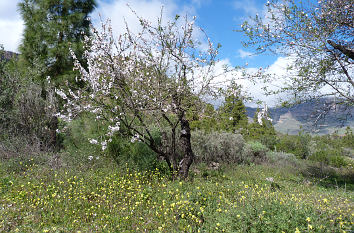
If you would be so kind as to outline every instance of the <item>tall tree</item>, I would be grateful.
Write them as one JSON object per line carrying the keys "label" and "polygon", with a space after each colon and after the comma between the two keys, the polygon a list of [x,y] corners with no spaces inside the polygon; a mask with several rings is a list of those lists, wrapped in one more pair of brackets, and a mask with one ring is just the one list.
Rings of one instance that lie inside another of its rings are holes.
{"label": "tall tree", "polygon": [[295,102],[311,99],[317,99],[321,97],[338,97],[334,100],[338,103],[354,104],[354,21],[354,4],[352,0],[323,0],[315,1],[277,0],[269,0],[266,5],[266,13],[263,17],[258,15],[242,24],[242,31],[249,37],[244,46],[250,46],[255,47],[257,52],[261,53],[270,51],[290,58],[289,71],[284,78],[285,81],[281,90],[293,94]]}
{"label": "tall tree", "polygon": [[[82,86],[74,83],[74,78],[78,73],[73,71],[74,61],[70,53],[70,49],[74,52],[79,60],[84,63],[82,57],[84,49],[83,44],[85,36],[90,36],[90,20],[88,16],[96,6],[95,0],[22,0],[18,6],[25,23],[25,27],[22,44],[19,49],[21,53],[20,59],[20,63],[25,70],[29,70],[37,75],[31,77],[41,88],[41,96],[44,100],[43,103],[51,99],[51,95],[47,88],[47,78],[50,77],[51,83],[55,88],[63,87],[66,82],[77,85],[76,87]],[[57,140],[56,130],[58,126],[58,118],[53,116],[48,122],[47,126],[50,130],[51,143],[50,147],[58,147]]]}
{"label": "tall tree", "polygon": [[60,83],[73,77],[73,60],[70,54],[69,47],[73,50],[80,60],[84,51],[83,46],[84,37],[89,35],[89,30],[90,20],[88,16],[94,9],[96,5],[95,0],[24,0],[19,3],[19,8],[25,23],[25,27],[22,44],[20,47],[21,56],[26,66],[33,68],[38,68],[41,70],[39,79],[42,83],[49,75],[57,87]]}
{"label": "tall tree", "polygon": [[[94,31],[94,35],[88,39],[89,49],[85,54],[88,61],[88,70],[76,62],[76,67],[81,73],[81,80],[85,82],[87,88],[80,91],[62,92],[58,93],[67,101],[67,111],[63,118],[68,120],[72,119],[74,114],[84,111],[89,111],[96,115],[97,119],[106,119],[110,124],[107,129],[107,138],[100,141],[102,149],[106,149],[112,135],[122,127],[127,129],[129,135],[133,137],[132,141],[139,140],[147,145],[167,162],[173,173],[178,173],[181,178],[186,178],[190,167],[194,159],[194,154],[191,147],[191,133],[187,111],[204,97],[209,96],[213,93],[212,83],[217,74],[215,66],[217,51],[207,36],[208,49],[203,48],[194,36],[199,28],[194,26],[194,21],[185,17],[182,21],[177,14],[174,21],[162,22],[162,16],[158,20],[157,25],[138,17],[142,29],[134,35],[127,27],[126,33],[114,40],[110,24],[103,24],[102,32]],[[164,138],[161,148],[153,136],[152,131],[157,126]],[[98,139],[91,142],[97,143]]]}
{"label": "tall tree", "polygon": [[253,122],[249,124],[246,131],[244,135],[247,139],[256,140],[258,140],[269,148],[274,150],[274,147],[277,142],[277,137],[275,129],[272,123],[272,120],[269,113],[266,109],[268,108],[266,107],[262,110],[258,109],[255,113],[253,120]]}
{"label": "tall tree", "polygon": [[233,132],[238,129],[247,127],[248,121],[248,120],[246,112],[246,108],[243,102],[243,100],[241,96],[237,94],[231,94],[227,96],[226,95],[224,104],[221,106],[219,110],[221,119],[220,121],[221,125],[221,129]]}

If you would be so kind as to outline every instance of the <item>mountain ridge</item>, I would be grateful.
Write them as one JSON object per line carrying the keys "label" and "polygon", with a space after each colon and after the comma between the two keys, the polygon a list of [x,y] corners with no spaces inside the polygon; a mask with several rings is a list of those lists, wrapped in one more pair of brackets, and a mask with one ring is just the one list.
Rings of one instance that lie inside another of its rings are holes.
{"label": "mountain ridge", "polygon": [[[336,130],[343,131],[343,128],[348,127],[354,127],[354,106],[337,105],[332,99],[323,98],[318,100],[302,103],[289,107],[283,107],[269,108],[269,114],[273,121],[273,124],[276,130],[283,133],[296,134],[301,130],[309,133],[320,134],[325,134],[332,133]],[[258,108],[246,107],[247,116],[253,119],[254,116]]]}

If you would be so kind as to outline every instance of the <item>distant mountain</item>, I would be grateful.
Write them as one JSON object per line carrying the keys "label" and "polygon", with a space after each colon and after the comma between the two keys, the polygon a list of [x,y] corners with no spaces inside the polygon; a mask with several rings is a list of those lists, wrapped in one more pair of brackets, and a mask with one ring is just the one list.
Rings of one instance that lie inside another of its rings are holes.
{"label": "distant mountain", "polygon": [[14,58],[18,57],[19,54],[9,51],[0,51],[0,61],[6,60],[7,61],[12,60],[10,59]]}
{"label": "distant mountain", "polygon": [[[276,130],[283,133],[293,134],[297,134],[301,129],[310,133],[319,134],[325,134],[334,132],[335,130],[339,130],[339,133],[343,132],[344,128],[348,126],[354,127],[354,106],[348,107],[334,104],[333,100],[323,98],[319,100],[303,103],[287,108],[283,107],[275,108],[270,108],[269,112]],[[246,107],[248,117],[253,118],[258,108]]]}

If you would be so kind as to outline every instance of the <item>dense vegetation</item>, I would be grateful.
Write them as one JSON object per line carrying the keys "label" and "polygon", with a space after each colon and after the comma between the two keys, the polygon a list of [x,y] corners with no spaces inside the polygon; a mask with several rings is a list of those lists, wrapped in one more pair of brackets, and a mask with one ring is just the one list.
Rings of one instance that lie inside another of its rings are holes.
{"label": "dense vegetation", "polygon": [[[339,170],[310,163],[305,164],[295,158],[292,154],[268,152],[265,158],[268,162],[261,165],[232,164],[216,167],[207,163],[199,163],[193,167],[188,181],[171,180],[163,168],[140,172],[135,164],[131,169],[132,161],[117,166],[110,158],[95,155],[91,157],[86,154],[72,154],[25,156],[2,160],[0,168],[1,179],[0,200],[0,230],[8,232],[107,232],[111,231],[126,232],[279,232],[350,232],[353,226],[353,195],[354,189],[352,167]],[[260,146],[251,145],[254,151],[260,150]]]}
{"label": "dense vegetation", "polygon": [[[137,36],[129,31],[114,41],[109,23],[103,24],[103,30],[89,29],[88,14],[94,9],[95,1],[73,0],[69,1],[23,0],[19,6],[26,23],[25,35],[20,54],[11,58],[1,50],[0,59],[0,231],[9,232],[246,232],[349,232],[353,229],[354,179],[354,134],[349,126],[343,135],[336,134],[317,136],[300,131],[298,135],[286,135],[276,132],[267,112],[257,111],[252,122],[246,115],[245,98],[233,79],[228,87],[213,86],[217,50],[208,39],[208,53],[201,49],[193,37],[194,21],[177,15],[173,21],[163,25],[159,19],[156,27],[138,16],[142,30]],[[225,99],[218,109],[203,100],[213,95]],[[236,70],[225,67],[225,73]]]}

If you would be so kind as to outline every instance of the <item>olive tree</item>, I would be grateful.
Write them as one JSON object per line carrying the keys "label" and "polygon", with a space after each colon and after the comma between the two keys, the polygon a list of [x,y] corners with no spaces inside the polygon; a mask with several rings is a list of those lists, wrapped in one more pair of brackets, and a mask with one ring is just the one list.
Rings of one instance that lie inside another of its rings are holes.
{"label": "olive tree", "polygon": [[[132,138],[132,142],[139,140],[149,146],[158,156],[163,157],[173,172],[182,178],[187,178],[190,166],[195,158],[191,146],[191,135],[189,123],[185,113],[193,106],[198,106],[198,102],[205,96],[210,96],[216,93],[214,80],[216,76],[214,71],[216,62],[217,50],[202,29],[194,25],[195,18],[181,17],[177,15],[173,21],[164,22],[161,15],[155,23],[150,22],[140,17],[135,14],[139,21],[141,30],[137,33],[133,33],[126,24],[126,32],[115,39],[109,21],[102,23],[102,28],[98,30],[92,27],[92,36],[85,38],[85,51],[84,56],[87,61],[87,68],[82,65],[72,52],[76,69],[81,73],[76,81],[85,83],[85,89],[65,91],[60,90],[56,92],[67,101],[65,105],[66,111],[60,114],[63,119],[70,120],[80,113],[88,111],[95,115],[98,120],[105,120],[109,124],[105,137],[101,139],[89,139],[93,143],[100,144],[104,150],[114,134],[123,127]],[[165,141],[161,146],[152,133],[153,127],[157,127]]]}
{"label": "olive tree", "polygon": [[353,65],[354,53],[354,8],[352,0],[328,0],[308,1],[282,0],[269,0],[266,5],[266,10],[263,16],[257,15],[241,25],[243,31],[248,38],[243,45],[254,47],[258,53],[269,51],[289,58],[288,72],[284,76],[285,81],[280,91],[288,92],[292,93],[295,97],[293,102],[305,101],[311,99],[318,99],[322,97],[336,97],[335,102],[350,105],[354,105],[354,69]]}

